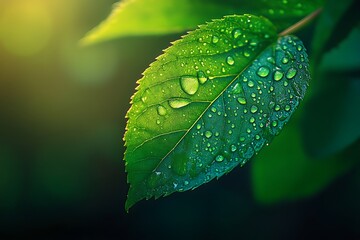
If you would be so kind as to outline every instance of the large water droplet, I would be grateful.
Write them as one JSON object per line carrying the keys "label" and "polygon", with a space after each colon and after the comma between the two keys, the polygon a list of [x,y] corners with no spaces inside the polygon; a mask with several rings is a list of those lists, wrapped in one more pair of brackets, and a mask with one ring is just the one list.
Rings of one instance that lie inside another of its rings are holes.
{"label": "large water droplet", "polygon": [[284,74],[282,71],[276,70],[274,73],[274,80],[277,81],[281,80],[283,78]]}
{"label": "large water droplet", "polygon": [[199,82],[197,78],[190,76],[184,76],[180,78],[180,84],[183,91],[190,95],[194,95],[197,91],[199,87]]}
{"label": "large water droplet", "polygon": [[182,98],[173,98],[172,100],[171,98],[168,102],[170,106],[171,107],[176,109],[179,108],[189,105],[191,102],[191,100],[190,99]]}
{"label": "large water droplet", "polygon": [[269,75],[270,71],[270,69],[268,67],[264,66],[263,66],[259,68],[257,72],[257,75],[261,77],[267,77]]}
{"label": "large water droplet", "polygon": [[162,116],[166,115],[167,111],[165,107],[161,105],[160,104],[157,108],[157,110],[158,114]]}
{"label": "large water droplet", "polygon": [[234,65],[235,62],[233,58],[234,57],[228,56],[226,60],[226,62],[230,65]]}
{"label": "large water droplet", "polygon": [[295,68],[291,68],[287,71],[286,76],[286,78],[290,79],[294,78],[297,73],[297,70]]}

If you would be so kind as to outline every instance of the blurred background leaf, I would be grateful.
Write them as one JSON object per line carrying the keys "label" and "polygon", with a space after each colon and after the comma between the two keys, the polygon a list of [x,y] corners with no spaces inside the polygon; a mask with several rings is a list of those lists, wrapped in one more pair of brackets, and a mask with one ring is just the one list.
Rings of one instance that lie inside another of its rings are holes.
{"label": "blurred background leaf", "polygon": [[321,64],[316,69],[314,73],[313,95],[309,102],[307,102],[303,121],[303,141],[306,149],[309,154],[315,157],[325,157],[339,152],[360,139],[360,71],[360,57],[353,52],[360,52],[359,42],[360,40],[360,27],[355,27],[347,37],[336,47],[324,54]]}
{"label": "blurred background leaf", "polygon": [[[253,163],[252,170],[252,175],[253,189],[255,197],[259,202],[266,203],[273,203],[299,199],[311,196],[323,189],[352,166],[350,159],[343,159],[339,156],[331,156],[325,162],[313,161],[305,152],[301,141],[300,130],[298,126],[299,119],[292,119],[279,136],[275,138],[269,147],[260,152]],[[301,113],[301,109],[299,109],[297,115]]]}
{"label": "blurred background leaf", "polygon": [[358,13],[358,9],[360,8],[360,2],[356,0],[345,0],[340,2],[335,0],[329,0],[325,2],[323,11],[318,20],[317,19],[316,29],[314,33],[314,37],[312,43],[313,56],[313,60],[316,65],[319,64],[323,54],[339,44],[347,36],[354,26],[355,26],[359,23],[360,17]]}
{"label": "blurred background leaf", "polygon": [[233,14],[251,14],[264,16],[271,20],[278,28],[279,32],[290,26],[302,18],[323,5],[323,0],[308,1],[296,0],[275,0],[271,1],[263,0],[232,0],[228,1],[212,0],[180,0],[176,1],[162,0],[124,0],[115,5],[111,13],[106,20],[89,32],[82,41],[85,44],[89,44],[115,38],[130,36],[165,34],[183,32],[187,30],[194,29],[199,25],[214,19],[222,18],[223,16]]}

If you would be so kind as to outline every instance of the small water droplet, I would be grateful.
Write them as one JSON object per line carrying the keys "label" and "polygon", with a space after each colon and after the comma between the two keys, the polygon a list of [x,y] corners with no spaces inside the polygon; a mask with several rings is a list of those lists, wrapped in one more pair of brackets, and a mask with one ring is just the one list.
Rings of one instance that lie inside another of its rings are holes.
{"label": "small water droplet", "polygon": [[235,39],[239,37],[240,35],[241,37],[241,31],[239,29],[235,29],[233,32],[233,36]]}
{"label": "small water droplet", "polygon": [[284,73],[278,70],[277,69],[274,73],[274,80],[277,81],[281,80],[283,78],[284,74]]}
{"label": "small water droplet", "polygon": [[172,98],[174,99],[170,99],[168,102],[170,106],[171,107],[176,109],[179,108],[189,105],[191,102],[191,100],[190,99],[180,98]]}
{"label": "small water droplet", "polygon": [[238,97],[240,98],[237,98],[237,100],[240,104],[245,105],[246,103],[246,99],[242,97]]}
{"label": "small water droplet", "polygon": [[287,64],[289,61],[290,60],[286,57],[284,57],[283,59],[282,57],[282,62],[283,64]]}
{"label": "small water droplet", "polygon": [[297,70],[296,69],[292,67],[293,68],[291,68],[287,71],[286,76],[289,80],[290,79],[294,78],[297,73]]}
{"label": "small water droplet", "polygon": [[274,109],[275,111],[279,111],[280,109],[280,105],[277,104]]}
{"label": "small water droplet", "polygon": [[251,54],[247,51],[244,51],[243,55],[246,57],[249,57],[250,55]]}
{"label": "small water droplet", "polygon": [[261,77],[267,77],[269,75],[270,71],[270,69],[268,67],[264,66],[263,66],[259,68],[257,72],[257,75]]}
{"label": "small water droplet", "polygon": [[267,61],[272,64],[275,64],[275,59],[274,58],[270,56],[270,57],[267,58]]}
{"label": "small water droplet", "polygon": [[190,95],[194,95],[198,90],[199,86],[199,82],[197,78],[190,76],[182,76],[180,79],[180,84],[183,91]]}
{"label": "small water droplet", "polygon": [[221,155],[217,155],[219,156],[216,156],[215,160],[218,162],[222,162],[224,159],[225,158]]}
{"label": "small water droplet", "polygon": [[214,44],[218,42],[219,42],[219,38],[217,36],[213,35],[212,40],[212,41]]}
{"label": "small water droplet", "polygon": [[284,111],[288,111],[292,108],[291,107],[290,105],[286,105],[284,109],[286,110]]}
{"label": "small water droplet", "polygon": [[232,144],[230,150],[233,152],[235,152],[237,149],[236,145]]}
{"label": "small water droplet", "polygon": [[199,71],[197,74],[197,77],[200,83],[200,84],[204,84],[208,79],[203,71]]}
{"label": "small water droplet", "polygon": [[198,123],[196,126],[197,131],[198,130],[201,129],[201,124]]}
{"label": "small water droplet", "polygon": [[165,107],[161,105],[160,104],[157,108],[157,110],[158,114],[162,116],[166,115],[167,111]]}
{"label": "small water droplet", "polygon": [[298,51],[300,51],[304,48],[300,45],[298,45],[297,48]]}
{"label": "small water droplet", "polygon": [[228,56],[226,60],[226,62],[230,65],[234,65],[235,62],[233,58],[234,57]]}
{"label": "small water droplet", "polygon": [[160,125],[159,124],[161,123],[159,119],[157,121],[156,119],[156,124]]}
{"label": "small water droplet", "polygon": [[279,124],[278,123],[276,120],[272,122],[272,126],[275,127]]}
{"label": "small water droplet", "polygon": [[250,109],[251,113],[256,113],[258,109],[258,107],[254,105],[250,107],[252,108]]}
{"label": "small water droplet", "polygon": [[250,123],[254,123],[255,122],[255,118],[253,117],[251,117],[249,121]]}
{"label": "small water droplet", "polygon": [[240,142],[244,142],[246,138],[245,137],[241,137],[239,138]]}
{"label": "small water droplet", "polygon": [[249,81],[248,84],[249,87],[254,87],[254,82],[253,81]]}

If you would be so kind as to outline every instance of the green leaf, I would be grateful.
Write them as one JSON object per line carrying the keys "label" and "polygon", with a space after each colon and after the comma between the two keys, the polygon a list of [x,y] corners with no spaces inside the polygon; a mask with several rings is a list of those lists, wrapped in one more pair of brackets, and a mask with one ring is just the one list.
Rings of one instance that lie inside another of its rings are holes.
{"label": "green leaf", "polygon": [[213,0],[180,0],[176,1],[168,0],[125,0],[116,4],[112,12],[106,20],[89,32],[83,40],[83,43],[89,44],[115,38],[127,36],[165,34],[183,32],[186,30],[193,29],[199,24],[215,18],[220,18],[225,15],[234,14],[245,14],[245,13],[264,16],[271,20],[277,27],[279,31],[288,27],[324,4],[322,0],[309,1],[301,0],[274,0],[270,1],[264,0],[244,0],[240,1],[236,0],[227,1]]}
{"label": "green leaf", "polygon": [[168,195],[176,191],[183,191],[195,188],[230,171],[239,164],[243,165],[281,130],[303,97],[306,90],[309,78],[307,54],[301,41],[293,36],[278,37],[274,26],[267,19],[250,15],[229,16],[204,25],[177,41],[146,70],[135,95],[132,99],[132,106],[127,114],[128,120],[125,138],[127,149],[125,153],[126,169],[130,186],[126,209],[141,199]]}
{"label": "green leaf", "polygon": [[267,148],[260,152],[252,166],[252,177],[254,196],[257,201],[267,204],[294,200],[308,197],[318,192],[335,180],[339,176],[348,170],[354,164],[339,156],[332,156],[323,161],[316,161],[307,155],[302,147],[300,131],[297,120],[293,119],[287,127],[283,131],[272,143],[270,148]]}
{"label": "green leaf", "polygon": [[314,96],[306,104],[305,113],[303,121],[303,128],[304,144],[307,151],[312,157],[324,157],[341,151],[359,139],[360,139],[360,84],[359,86],[360,75],[358,70],[360,67],[360,61],[357,53],[360,51],[359,43],[360,39],[360,28],[354,28],[347,38],[340,43],[338,47],[326,53],[323,58],[322,64],[318,67],[315,87],[316,87]]}
{"label": "green leaf", "polygon": [[325,52],[330,50],[336,46],[345,38],[355,25],[359,23],[360,18],[358,13],[359,5],[359,1],[355,0],[343,0],[345,1],[328,0],[325,5],[324,9],[318,20],[312,44],[313,54],[314,61],[316,65],[320,62],[322,56]]}

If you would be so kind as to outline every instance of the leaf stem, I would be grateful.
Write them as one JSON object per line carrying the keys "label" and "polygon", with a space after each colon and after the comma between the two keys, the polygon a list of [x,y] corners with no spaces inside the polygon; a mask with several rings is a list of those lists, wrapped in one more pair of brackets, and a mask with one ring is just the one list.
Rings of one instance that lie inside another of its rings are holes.
{"label": "leaf stem", "polygon": [[291,34],[298,31],[299,30],[305,26],[313,20],[321,13],[323,9],[321,8],[318,9],[296,23],[283,31],[279,34],[279,36],[283,36]]}

